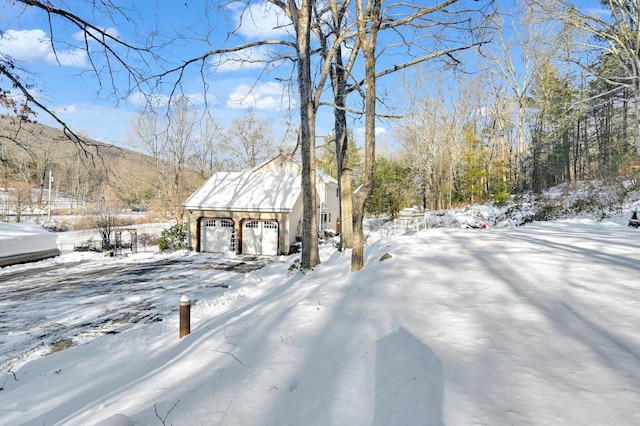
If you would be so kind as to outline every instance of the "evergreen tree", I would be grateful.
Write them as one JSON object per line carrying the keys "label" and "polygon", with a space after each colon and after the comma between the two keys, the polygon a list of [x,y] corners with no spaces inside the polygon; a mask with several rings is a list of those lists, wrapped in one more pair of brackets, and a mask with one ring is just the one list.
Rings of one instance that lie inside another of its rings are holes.
{"label": "evergreen tree", "polygon": [[404,208],[417,203],[411,175],[411,169],[405,162],[393,157],[378,156],[376,163],[376,177],[373,192],[366,205],[366,212],[373,215],[380,215],[387,214],[393,217],[397,217],[398,213]]}

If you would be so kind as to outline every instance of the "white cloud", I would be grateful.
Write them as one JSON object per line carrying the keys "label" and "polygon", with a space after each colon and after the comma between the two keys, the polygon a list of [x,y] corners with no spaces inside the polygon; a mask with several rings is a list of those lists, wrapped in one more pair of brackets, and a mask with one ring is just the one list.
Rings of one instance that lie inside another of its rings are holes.
{"label": "white cloud", "polygon": [[[385,136],[387,133],[387,129],[382,127],[376,127],[375,129],[376,137],[381,136]],[[360,127],[355,130],[355,131],[358,137],[359,136],[364,137],[365,133],[365,129],[364,127]]]}
{"label": "white cloud", "polygon": [[54,64],[59,64],[63,66],[69,66],[82,67],[87,64],[87,56],[85,51],[81,49],[76,49],[72,50],[68,50],[64,51],[56,50],[55,52],[51,51],[47,54],[46,58],[47,62]]}
{"label": "white cloud", "polygon": [[[155,108],[162,108],[166,107],[169,101],[169,96],[158,94],[146,94],[142,92],[133,92],[127,99],[128,103],[137,108],[144,108],[148,106]],[[194,106],[205,105],[205,96],[201,93],[194,93],[192,94],[184,94],[184,96],[188,98],[190,103]],[[211,104],[216,102],[216,97],[212,94],[206,94],[206,102]]]}
{"label": "white cloud", "polygon": [[216,57],[212,59],[211,64],[215,71],[221,72],[225,72],[248,69],[263,68],[268,58],[268,53],[266,47],[256,47],[236,52],[227,54]]}
{"label": "white cloud", "polygon": [[151,95],[140,92],[133,92],[127,99],[128,103],[138,108],[143,108],[150,105],[155,108],[160,107],[166,106],[169,100],[168,96],[155,94]]}
{"label": "white cloud", "polygon": [[205,95],[201,93],[196,93],[192,94],[188,94],[186,95],[189,100],[194,106],[203,105],[207,102],[211,103],[212,101],[215,102],[215,96],[211,95],[207,95],[205,101]]}
{"label": "white cloud", "polygon": [[280,8],[268,2],[263,1],[251,4],[247,8],[238,9],[235,18],[239,33],[249,39],[266,39],[264,38],[279,39],[288,35],[288,32],[291,28],[291,21]]}
{"label": "white cloud", "polygon": [[29,62],[45,57],[50,53],[51,49],[48,38],[43,30],[24,30],[22,31],[8,30],[0,36],[0,50],[3,55],[9,56],[18,61]]}
{"label": "white cloud", "polygon": [[[377,150],[384,151],[386,145],[388,140],[388,132],[386,128],[380,127],[376,127],[375,131]],[[365,143],[365,127],[359,127],[354,129],[354,136],[356,144],[359,148],[364,149]]]}
{"label": "white cloud", "polygon": [[36,29],[34,30],[8,30],[3,33],[0,39],[0,54],[8,56],[17,61],[24,62],[33,62],[42,61],[53,64],[59,64],[65,66],[72,66],[81,67],[87,64],[87,59],[86,52],[81,49],[73,49],[67,50],[59,49],[53,50],[50,39],[43,30]]}
{"label": "white cloud", "polygon": [[226,104],[227,107],[233,109],[250,109],[270,111],[274,111],[281,110],[286,103],[284,99],[286,95],[286,87],[280,83],[268,82],[269,83],[259,84],[255,86],[242,85],[238,86],[235,90],[229,97]]}

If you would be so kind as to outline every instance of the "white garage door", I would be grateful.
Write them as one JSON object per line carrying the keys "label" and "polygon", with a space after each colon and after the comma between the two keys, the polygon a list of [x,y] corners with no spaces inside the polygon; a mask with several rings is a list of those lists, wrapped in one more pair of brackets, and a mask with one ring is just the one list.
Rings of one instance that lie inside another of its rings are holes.
{"label": "white garage door", "polygon": [[249,220],[242,223],[242,254],[276,255],[278,247],[278,224],[276,221],[262,220]]}
{"label": "white garage door", "polygon": [[233,233],[233,221],[229,219],[205,219],[201,221],[201,251],[206,252],[225,252],[230,250]]}

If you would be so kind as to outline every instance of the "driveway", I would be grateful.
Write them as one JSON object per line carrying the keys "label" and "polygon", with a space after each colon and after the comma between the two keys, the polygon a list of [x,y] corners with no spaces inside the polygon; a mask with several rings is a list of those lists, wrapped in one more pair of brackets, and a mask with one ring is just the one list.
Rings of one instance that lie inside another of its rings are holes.
{"label": "driveway", "polygon": [[219,255],[202,253],[164,258],[159,256],[140,260],[112,259],[56,263],[41,262],[29,267],[0,269],[0,372],[9,371],[33,354],[54,352],[104,334],[116,334],[137,328],[144,324],[160,321],[176,313],[180,296],[187,293],[196,304],[199,297],[211,298],[225,291],[231,278],[260,268],[271,262],[271,257],[240,256],[229,258]]}

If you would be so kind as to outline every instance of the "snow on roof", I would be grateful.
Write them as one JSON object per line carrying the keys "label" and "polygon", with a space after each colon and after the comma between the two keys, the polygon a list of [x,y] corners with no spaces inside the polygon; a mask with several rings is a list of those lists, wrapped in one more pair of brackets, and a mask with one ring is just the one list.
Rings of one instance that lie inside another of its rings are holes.
{"label": "snow on roof", "polygon": [[209,179],[183,203],[182,207],[186,209],[247,211],[271,211],[284,212],[292,210],[301,193],[301,177],[298,173],[276,172],[262,172],[258,173],[246,172],[221,172],[215,174]]}
{"label": "snow on roof", "polygon": [[[260,164],[251,169],[252,172],[260,172],[260,170],[271,163],[279,161],[280,162],[288,162],[292,163],[296,166],[298,170],[302,170],[302,163],[293,158],[283,154],[280,154],[275,157]],[[325,183],[332,183],[336,185],[339,184],[337,180],[328,174],[317,168],[316,169],[316,175]]]}

